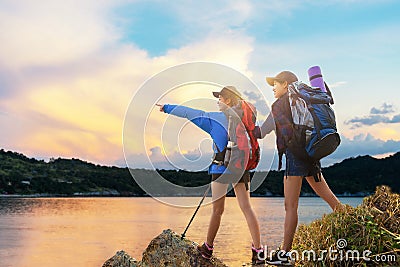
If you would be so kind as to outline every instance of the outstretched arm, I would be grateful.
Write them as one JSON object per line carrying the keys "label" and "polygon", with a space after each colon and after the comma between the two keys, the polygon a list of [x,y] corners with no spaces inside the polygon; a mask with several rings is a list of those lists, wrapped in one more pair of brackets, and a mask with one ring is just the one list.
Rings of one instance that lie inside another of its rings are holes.
{"label": "outstretched arm", "polygon": [[156,104],[160,109],[161,112],[165,112],[165,113],[188,119],[200,128],[209,133],[211,130],[212,126],[211,119],[208,113],[201,110],[193,109],[185,106],[173,105],[166,104],[164,105],[160,104]]}

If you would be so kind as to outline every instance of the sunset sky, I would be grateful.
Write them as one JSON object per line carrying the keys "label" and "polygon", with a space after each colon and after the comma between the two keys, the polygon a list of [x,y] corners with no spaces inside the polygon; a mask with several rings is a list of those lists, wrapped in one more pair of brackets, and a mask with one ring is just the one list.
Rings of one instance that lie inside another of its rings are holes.
{"label": "sunset sky", "polygon": [[[134,95],[147,80],[161,71],[179,64],[196,61],[211,62],[225,65],[247,75],[263,93],[269,105],[274,101],[272,90],[265,82],[265,77],[286,69],[295,72],[301,80],[308,81],[307,68],[318,64],[335,97],[335,110],[342,142],[338,150],[325,161],[325,166],[340,161],[344,158],[367,154],[382,157],[400,150],[400,104],[398,79],[400,67],[400,1],[351,0],[347,1],[283,1],[277,0],[255,1],[173,1],[95,0],[73,1],[45,0],[0,0],[0,147],[40,159],[47,159],[51,157],[76,158],[100,164],[124,166],[123,131],[125,113]],[[152,139],[146,140],[146,150],[132,144],[128,157],[140,168],[143,157],[147,155],[162,164],[165,155],[172,158],[182,154],[193,155],[210,152],[211,143],[203,133],[193,127],[181,133],[182,149]],[[208,96],[214,88],[198,87],[181,93],[173,92],[162,101],[181,103],[198,96],[196,90]],[[161,123],[172,118],[152,110],[138,110],[137,117],[148,116]],[[265,141],[273,144],[275,137],[272,133]],[[152,127],[152,133],[160,135],[157,128]],[[155,95],[159,91],[148,91],[149,95]],[[183,168],[191,169],[190,165],[181,164]],[[261,124],[265,114],[261,114],[259,120]]]}

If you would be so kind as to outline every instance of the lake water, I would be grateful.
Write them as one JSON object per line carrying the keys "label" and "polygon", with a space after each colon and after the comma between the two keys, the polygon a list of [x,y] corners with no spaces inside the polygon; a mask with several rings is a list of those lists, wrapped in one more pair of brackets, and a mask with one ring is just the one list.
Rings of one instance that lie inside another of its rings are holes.
{"label": "lake water", "polygon": [[[169,228],[181,234],[184,230],[195,208],[179,208],[166,205],[151,198],[0,198],[0,267],[22,267],[49,266],[53,267],[74,266],[100,266],[118,250],[124,250],[133,257],[140,260],[141,254],[145,249],[150,241],[164,230]],[[251,238],[244,217],[240,211],[235,198],[227,198],[225,211],[220,229],[215,242],[215,255],[220,258],[229,266],[238,266],[250,260],[250,253]],[[283,223],[284,217],[283,198],[252,198],[253,206],[259,218],[262,234],[262,243],[272,248],[279,246],[283,236]],[[300,198],[299,217],[299,223],[307,223],[330,212],[329,206],[319,198]],[[190,239],[199,243],[205,240],[212,205],[206,205],[200,209],[186,235]],[[356,206],[362,202],[362,198],[340,198],[343,203]]]}

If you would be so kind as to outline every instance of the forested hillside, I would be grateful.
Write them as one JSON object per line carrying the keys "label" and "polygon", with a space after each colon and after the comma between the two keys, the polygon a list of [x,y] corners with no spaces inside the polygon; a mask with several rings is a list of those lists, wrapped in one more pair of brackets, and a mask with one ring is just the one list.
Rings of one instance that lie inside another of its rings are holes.
{"label": "forested hillside", "polygon": [[[127,196],[142,196],[146,195],[136,183],[130,174],[127,168],[111,167],[97,165],[77,159],[51,159],[49,162],[28,158],[22,154],[8,151],[0,150],[0,194],[44,194],[70,196],[75,195],[104,195]],[[400,152],[394,155],[383,159],[378,159],[368,156],[362,156],[348,159],[322,170],[330,186],[335,193],[341,195],[364,195],[373,193],[377,185],[389,185],[394,192],[400,192]],[[196,186],[209,183],[210,178],[207,172],[195,172],[168,170],[157,170],[163,177],[176,184],[187,186]],[[260,196],[283,196],[283,172],[270,171],[264,182],[253,194]],[[309,195],[313,192],[306,183],[303,183],[302,195]],[[138,170],[138,172],[151,172],[147,170]]]}

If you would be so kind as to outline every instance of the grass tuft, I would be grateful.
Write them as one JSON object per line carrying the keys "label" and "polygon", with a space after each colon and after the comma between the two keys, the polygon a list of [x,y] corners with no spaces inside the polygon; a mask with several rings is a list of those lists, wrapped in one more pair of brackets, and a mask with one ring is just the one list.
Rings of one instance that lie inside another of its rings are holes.
{"label": "grass tuft", "polygon": [[298,252],[296,266],[400,266],[400,195],[392,193],[389,187],[381,186],[376,189],[375,194],[365,198],[360,206],[354,208],[344,204],[342,208],[319,219],[307,225],[299,225],[293,244],[293,250]]}

